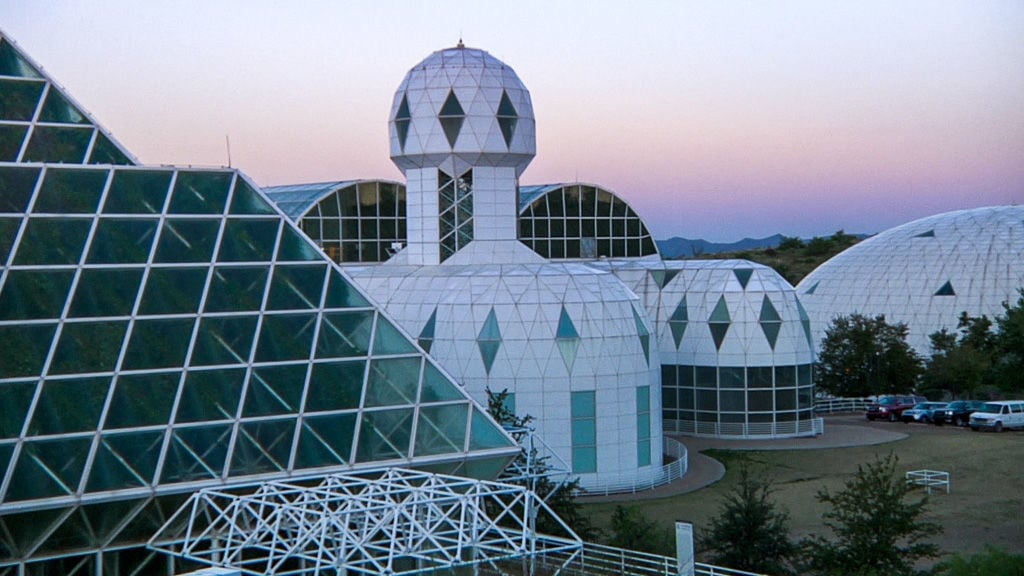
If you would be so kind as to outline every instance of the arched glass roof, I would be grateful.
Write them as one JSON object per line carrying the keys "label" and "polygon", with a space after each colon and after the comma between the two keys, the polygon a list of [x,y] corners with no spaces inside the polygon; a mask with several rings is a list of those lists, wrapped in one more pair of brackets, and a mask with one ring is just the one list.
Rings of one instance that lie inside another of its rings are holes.
{"label": "arched glass roof", "polygon": [[544,257],[555,259],[613,257],[638,257],[658,254],[654,240],[643,220],[627,203],[612,192],[594,185],[576,183],[519,187],[519,240]]}

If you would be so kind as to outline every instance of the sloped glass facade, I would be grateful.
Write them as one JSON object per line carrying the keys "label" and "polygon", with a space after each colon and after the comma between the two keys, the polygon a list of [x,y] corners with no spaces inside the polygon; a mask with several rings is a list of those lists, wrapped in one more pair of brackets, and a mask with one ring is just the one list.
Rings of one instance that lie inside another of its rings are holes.
{"label": "sloped glass facade", "polygon": [[[6,40],[0,44],[0,125],[24,126],[27,139],[0,161],[0,447],[0,574],[169,574],[186,568],[140,547],[194,489],[210,486],[232,487],[270,479],[312,480],[332,472],[400,465],[478,477],[495,476],[518,451],[512,440],[358,290],[257,188],[236,171],[135,167],[127,155],[103,159],[95,154],[103,132],[80,112],[69,112],[70,101]],[[38,129],[82,124],[91,133],[80,155],[63,155],[64,147],[32,144]],[[5,89],[20,82],[40,84],[39,91]],[[37,98],[31,120],[26,119],[26,95]]]}

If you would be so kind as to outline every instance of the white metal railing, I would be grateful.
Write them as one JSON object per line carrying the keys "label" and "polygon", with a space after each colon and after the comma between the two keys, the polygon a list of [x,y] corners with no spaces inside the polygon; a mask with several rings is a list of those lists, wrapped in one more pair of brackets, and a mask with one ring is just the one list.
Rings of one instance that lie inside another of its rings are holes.
{"label": "white metal railing", "polygon": [[645,480],[640,480],[591,484],[587,483],[583,487],[586,495],[603,495],[627,493],[634,493],[651,489],[670,483],[683,477],[688,472],[688,454],[686,446],[680,442],[669,437],[663,437],[663,451],[670,461],[661,467],[659,471]]}
{"label": "white metal railing", "polygon": [[788,438],[823,434],[824,430],[824,422],[821,417],[793,421],[779,422],[752,423],[704,422],[688,420],[667,420],[663,421],[665,432],[705,437],[747,439]]}
{"label": "white metal railing", "polygon": [[943,488],[948,495],[950,492],[950,472],[924,469],[905,472],[906,482],[910,485],[925,487],[926,491],[930,495],[933,488]]}
{"label": "white metal railing", "polygon": [[[676,576],[678,572],[678,562],[676,558],[622,549],[588,542],[584,542],[582,552],[572,555],[567,552],[550,553],[536,559],[536,566],[561,566],[559,574],[597,576]],[[699,576],[763,576],[754,573],[697,562],[695,566],[695,574]]]}
{"label": "white metal railing", "polygon": [[850,398],[834,397],[830,398],[816,399],[814,405],[814,411],[818,413],[832,414],[832,413],[865,411],[873,402],[867,398],[850,397]]}

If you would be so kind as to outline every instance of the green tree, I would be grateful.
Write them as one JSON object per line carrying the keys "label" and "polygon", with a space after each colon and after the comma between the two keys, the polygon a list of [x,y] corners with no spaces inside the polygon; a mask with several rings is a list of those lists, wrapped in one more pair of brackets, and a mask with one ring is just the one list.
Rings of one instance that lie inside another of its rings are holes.
{"label": "green tree", "polygon": [[994,379],[1001,389],[1009,393],[1019,393],[1024,391],[1024,380],[1021,376],[1024,372],[1024,288],[1020,288],[1017,302],[1012,305],[1008,302],[1003,303],[1004,313],[996,317],[997,333],[994,339],[997,358],[994,368]]}
{"label": "green tree", "polygon": [[798,237],[783,237],[778,246],[778,250],[798,250],[803,249],[805,245],[802,239]]}
{"label": "green tree", "polygon": [[[571,478],[560,485],[551,479],[553,470],[547,458],[539,454],[536,448],[531,448],[531,453],[521,452],[513,465],[524,470],[528,457],[532,464],[533,478],[513,482],[528,487],[545,500],[546,504],[579,536],[585,540],[594,540],[600,532],[582,512],[577,499],[583,492],[578,478]],[[506,389],[494,394],[488,387],[486,391],[488,399],[488,411],[499,424],[509,429],[523,429],[529,426],[532,419],[531,415],[517,416],[508,403],[509,393]],[[542,514],[537,520],[536,528],[538,532],[548,534],[559,534],[561,531],[555,521]]]}
{"label": "green tree", "polygon": [[940,393],[947,393],[953,397],[976,397],[983,384],[990,380],[996,351],[995,346],[996,336],[992,331],[993,322],[985,316],[976,319],[962,312],[958,324],[959,336],[950,332],[945,328],[930,335],[932,355],[925,363],[922,379],[922,388],[934,397]]}
{"label": "green tree", "polygon": [[845,576],[851,574],[905,576],[928,573],[914,568],[919,560],[936,557],[939,553],[938,547],[926,540],[942,531],[941,525],[924,519],[928,498],[907,502],[909,487],[902,475],[897,473],[898,458],[891,453],[885,457],[860,466],[854,478],[847,481],[842,490],[832,493],[825,489],[818,492],[817,500],[832,507],[823,514],[824,523],[835,536],[831,539],[819,534],[803,540],[806,567],[811,573],[827,576]]}
{"label": "green tree", "polygon": [[712,563],[736,569],[779,576],[792,573],[791,560],[796,556],[797,548],[789,536],[789,513],[778,509],[772,498],[772,482],[770,478],[755,478],[746,464],[739,467],[739,480],[735,487],[721,499],[718,515],[711,520],[709,528],[700,541],[701,548],[708,550]]}
{"label": "green tree", "polygon": [[949,560],[943,562],[937,566],[935,572],[936,576],[1024,576],[1024,555],[1012,555],[1004,550],[990,546],[986,546],[983,552],[969,556],[955,555]]}
{"label": "green tree", "polygon": [[908,328],[904,323],[888,324],[883,314],[873,318],[859,314],[853,314],[848,316],[839,316],[833,319],[827,329],[821,344],[816,382],[826,391],[839,396],[865,396],[874,394],[906,392],[914,388],[921,370],[921,359],[906,341]]}
{"label": "green tree", "polygon": [[637,506],[630,506],[616,505],[612,515],[610,524],[611,534],[608,544],[615,547],[636,551],[665,554],[671,554],[673,549],[672,534],[670,530],[661,529],[652,521],[647,519]]}

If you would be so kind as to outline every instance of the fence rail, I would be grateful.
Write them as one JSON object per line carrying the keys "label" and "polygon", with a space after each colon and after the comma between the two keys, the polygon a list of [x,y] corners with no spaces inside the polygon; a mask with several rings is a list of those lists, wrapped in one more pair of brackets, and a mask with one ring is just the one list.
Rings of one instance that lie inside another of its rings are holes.
{"label": "fence rail", "polygon": [[816,399],[814,406],[814,411],[818,413],[832,414],[832,413],[865,411],[873,402],[870,398],[852,398],[832,398]]}
{"label": "fence rail", "polygon": [[[539,566],[561,566],[560,574],[575,576],[674,576],[678,574],[678,564],[675,558],[617,548],[585,542],[582,551],[574,553],[570,552],[560,552],[556,554],[547,554],[536,559]],[[721,567],[697,562],[694,573],[698,576],[763,576],[755,573]]]}
{"label": "fence rail", "polygon": [[659,471],[647,480],[606,483],[584,484],[586,495],[603,495],[627,493],[634,493],[647,490],[670,483],[683,477],[688,472],[688,453],[685,445],[676,440],[666,436],[663,440],[663,451],[670,460],[668,464],[663,465]]}
{"label": "fence rail", "polygon": [[822,418],[805,418],[795,421],[781,422],[751,423],[703,422],[688,420],[665,420],[663,424],[665,432],[703,437],[747,439],[763,439],[786,438],[816,435],[823,433],[824,425]]}

